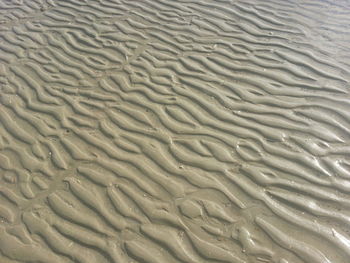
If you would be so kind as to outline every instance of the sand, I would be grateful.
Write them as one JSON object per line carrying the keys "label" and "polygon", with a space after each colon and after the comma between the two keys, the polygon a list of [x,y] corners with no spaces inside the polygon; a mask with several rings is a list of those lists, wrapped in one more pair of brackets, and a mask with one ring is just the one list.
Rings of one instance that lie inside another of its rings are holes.
{"label": "sand", "polygon": [[0,263],[30,262],[35,263],[176,263],[223,263],[350,263],[350,8],[349,1],[214,0],[0,0]]}

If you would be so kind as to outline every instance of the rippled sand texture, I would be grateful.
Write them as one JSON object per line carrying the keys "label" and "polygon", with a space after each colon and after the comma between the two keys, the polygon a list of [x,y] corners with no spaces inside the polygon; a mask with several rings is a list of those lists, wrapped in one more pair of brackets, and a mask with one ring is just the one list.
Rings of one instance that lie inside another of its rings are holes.
{"label": "rippled sand texture", "polygon": [[194,262],[283,263],[348,263],[350,256],[350,85],[350,9],[348,1],[327,1],[129,0],[46,0],[0,0],[0,58],[1,62],[0,147],[1,182],[0,187],[0,262],[83,263],[127,262],[152,263]]}

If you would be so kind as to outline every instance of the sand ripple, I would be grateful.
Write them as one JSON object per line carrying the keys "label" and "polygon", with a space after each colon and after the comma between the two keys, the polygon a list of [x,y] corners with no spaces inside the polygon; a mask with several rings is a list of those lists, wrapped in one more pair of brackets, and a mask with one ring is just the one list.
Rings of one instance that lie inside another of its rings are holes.
{"label": "sand ripple", "polygon": [[0,261],[6,263],[23,262],[62,263],[111,262],[170,263],[175,262],[302,263],[347,263],[350,257],[350,102],[349,98],[350,62],[350,12],[348,1],[252,1],[210,0],[206,1],[168,0],[0,0]]}

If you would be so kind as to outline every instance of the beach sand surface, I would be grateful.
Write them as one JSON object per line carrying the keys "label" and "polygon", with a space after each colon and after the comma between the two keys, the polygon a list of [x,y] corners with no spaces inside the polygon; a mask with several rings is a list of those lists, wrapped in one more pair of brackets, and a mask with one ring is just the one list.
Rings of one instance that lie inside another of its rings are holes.
{"label": "beach sand surface", "polygon": [[294,263],[349,263],[350,257],[350,1],[265,0],[0,0],[0,263]]}

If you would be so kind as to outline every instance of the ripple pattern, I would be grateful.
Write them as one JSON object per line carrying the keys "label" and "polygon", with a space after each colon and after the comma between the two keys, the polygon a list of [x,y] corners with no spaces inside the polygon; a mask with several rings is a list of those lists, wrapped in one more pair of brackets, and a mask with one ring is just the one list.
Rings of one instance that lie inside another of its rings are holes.
{"label": "ripple pattern", "polygon": [[0,262],[81,263],[93,262],[182,263],[347,263],[350,257],[350,48],[350,9],[347,1],[212,0],[0,0]]}

